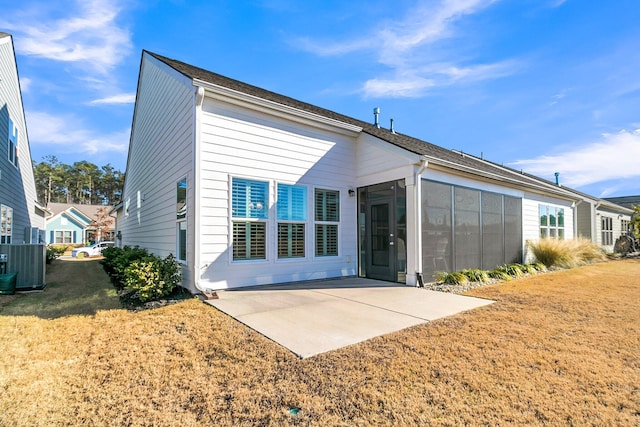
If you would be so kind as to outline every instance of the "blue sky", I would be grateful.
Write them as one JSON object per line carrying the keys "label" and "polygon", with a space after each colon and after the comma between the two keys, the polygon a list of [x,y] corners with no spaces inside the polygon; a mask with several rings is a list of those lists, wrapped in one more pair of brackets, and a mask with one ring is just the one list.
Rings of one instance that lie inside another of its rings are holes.
{"label": "blue sky", "polygon": [[64,1],[0,0],[0,30],[13,34],[33,160],[52,154],[67,163],[85,159],[100,165],[110,163],[124,172],[141,51],[145,49],[363,120],[373,120],[372,109],[380,106],[383,125],[394,117],[396,130],[448,148],[456,149],[553,180],[557,170],[563,184],[600,197],[640,194],[640,4],[635,0],[598,1],[594,0],[424,0],[309,1],[283,0]]}

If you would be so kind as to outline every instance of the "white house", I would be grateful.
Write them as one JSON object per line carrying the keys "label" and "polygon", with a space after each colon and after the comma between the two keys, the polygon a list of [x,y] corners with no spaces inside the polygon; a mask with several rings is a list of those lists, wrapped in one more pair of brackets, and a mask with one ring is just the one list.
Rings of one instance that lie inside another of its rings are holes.
{"label": "white house", "polygon": [[162,257],[172,253],[183,263],[184,285],[194,291],[358,275],[410,285],[431,280],[437,271],[455,271],[465,268],[492,268],[503,263],[526,261],[525,242],[547,236],[570,239],[577,235],[576,208],[586,197],[550,182],[466,154],[446,149],[380,126],[376,119],[370,124],[143,50],[133,121],[122,204],[117,217],[118,245],[141,245]]}

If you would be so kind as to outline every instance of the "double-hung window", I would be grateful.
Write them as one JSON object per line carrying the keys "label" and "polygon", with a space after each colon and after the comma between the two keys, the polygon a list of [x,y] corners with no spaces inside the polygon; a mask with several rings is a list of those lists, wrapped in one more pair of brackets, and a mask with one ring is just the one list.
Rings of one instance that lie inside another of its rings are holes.
{"label": "double-hung window", "polygon": [[314,199],[315,215],[314,213],[315,223],[315,254],[317,257],[328,256],[338,256],[338,227],[340,219],[340,208],[339,203],[340,195],[339,191],[323,189],[315,189]]}
{"label": "double-hung window", "polygon": [[12,236],[13,208],[4,205],[0,205],[0,244],[11,244]]}
{"label": "double-hung window", "polygon": [[269,204],[268,182],[238,178],[233,177],[232,182],[232,219],[233,249],[232,254],[233,260],[266,260],[266,238]]}
{"label": "double-hung window", "polygon": [[18,165],[18,130],[15,126],[11,119],[9,119],[8,147],[8,159],[10,163],[17,167]]}
{"label": "double-hung window", "polygon": [[621,220],[621,235],[625,235],[631,231],[630,222],[629,220],[623,220],[625,219]]}
{"label": "double-hung window", "polygon": [[305,238],[307,215],[307,188],[302,186],[282,184],[278,184],[277,189],[277,220],[278,258],[305,258]]}
{"label": "double-hung window", "polygon": [[[187,180],[185,178],[177,182],[176,211],[176,232],[177,236],[176,245],[177,260],[183,262],[187,261],[187,201]],[[140,192],[138,192],[138,206],[140,206]]]}
{"label": "double-hung window", "polygon": [[72,238],[73,234],[74,233],[70,230],[64,230],[60,231],[56,231],[55,234],[55,243],[58,244],[70,244],[74,243]]}
{"label": "double-hung window", "polygon": [[613,245],[613,218],[604,216],[601,218],[602,238],[602,245],[609,246]]}
{"label": "double-hung window", "polygon": [[540,238],[547,238],[564,239],[564,208],[561,208],[539,204],[540,226]]}

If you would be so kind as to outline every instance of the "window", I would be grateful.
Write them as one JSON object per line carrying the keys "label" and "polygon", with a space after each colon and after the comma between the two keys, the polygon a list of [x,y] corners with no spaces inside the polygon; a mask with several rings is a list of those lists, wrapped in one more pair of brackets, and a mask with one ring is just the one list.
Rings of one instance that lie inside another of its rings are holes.
{"label": "window", "polygon": [[623,220],[625,219],[621,220],[621,235],[625,235],[631,231],[630,221],[628,220]]}
{"label": "window", "polygon": [[302,186],[278,184],[277,191],[277,208],[278,258],[305,258],[305,232],[307,216],[307,188]]}
{"label": "window", "polygon": [[609,246],[613,245],[613,220],[611,217],[607,217],[603,216],[601,219],[602,231],[602,246]]}
{"label": "window", "polygon": [[560,208],[546,205],[539,205],[540,225],[540,238],[547,238],[564,239],[564,208]]}
{"label": "window", "polygon": [[[176,259],[182,262],[186,262],[187,258],[187,245],[186,241],[187,237],[187,221],[186,217],[187,209],[187,180],[185,178],[177,182],[176,191],[176,232],[177,236],[176,243]],[[138,203],[140,203],[140,194],[138,191]]]}
{"label": "window", "polygon": [[68,230],[65,230],[61,231],[56,231],[55,234],[55,243],[58,244],[70,244],[74,243],[72,239],[72,231]]}
{"label": "window", "polygon": [[4,205],[0,205],[0,244],[11,244],[12,234],[13,208]]}
{"label": "window", "polygon": [[232,187],[231,191],[233,224],[232,225],[233,249],[232,254],[233,260],[259,260],[266,259],[266,223],[268,219],[268,182],[237,178],[232,178]]}
{"label": "window", "polygon": [[340,220],[339,215],[339,191],[320,189],[316,189],[314,198],[315,204],[315,256],[338,256],[338,224]]}
{"label": "window", "polygon": [[9,119],[8,148],[8,159],[14,166],[18,167],[18,130],[15,126],[11,119]]}

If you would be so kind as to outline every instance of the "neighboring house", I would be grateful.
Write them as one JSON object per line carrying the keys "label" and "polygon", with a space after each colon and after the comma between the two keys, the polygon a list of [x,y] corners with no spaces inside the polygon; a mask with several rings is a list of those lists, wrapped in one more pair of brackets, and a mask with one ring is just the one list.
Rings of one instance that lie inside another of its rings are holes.
{"label": "neighboring house", "polygon": [[[99,241],[113,240],[114,236],[115,220],[107,216],[111,208],[110,206],[55,203],[50,203],[47,207],[51,214],[46,219],[46,240],[48,244],[65,244],[72,245],[98,242]],[[104,221],[106,219],[108,230],[101,230],[95,223]]]}
{"label": "neighboring house", "polygon": [[37,197],[29,143],[12,36],[0,31],[0,245],[9,244],[39,243],[43,241],[44,220],[45,210],[37,201]]}
{"label": "neighboring house", "polygon": [[44,222],[45,208],[38,204],[31,156],[12,35],[0,32],[0,251],[2,262],[0,262],[0,272],[16,276],[15,285],[17,289],[42,289],[45,284],[45,267],[46,253],[44,247]]}
{"label": "neighboring house", "polygon": [[250,85],[143,50],[132,127],[122,205],[117,208],[117,244],[142,246],[162,257],[173,253],[183,265],[183,285],[194,291],[357,275],[411,285],[432,280],[437,272],[474,268],[492,268],[500,264],[529,260],[525,243],[546,236],[571,239],[578,235],[576,207],[593,198],[540,179],[464,153],[449,150],[380,126],[377,113],[371,124]]}

